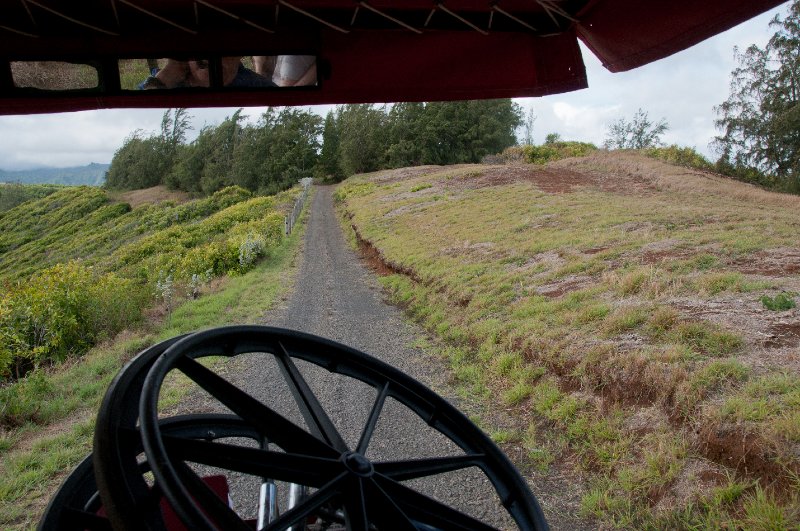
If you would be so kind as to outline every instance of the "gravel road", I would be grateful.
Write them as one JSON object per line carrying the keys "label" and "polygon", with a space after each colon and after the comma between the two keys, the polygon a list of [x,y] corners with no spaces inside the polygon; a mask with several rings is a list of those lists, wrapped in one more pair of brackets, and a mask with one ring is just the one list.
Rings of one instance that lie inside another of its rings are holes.
{"label": "gravel road", "polygon": [[[391,364],[430,387],[458,405],[452,396],[447,396],[447,370],[442,361],[432,358],[414,345],[419,338],[425,337],[424,331],[405,320],[399,309],[384,302],[381,289],[375,278],[345,241],[333,208],[332,187],[316,187],[305,237],[303,255],[295,288],[283,305],[270,311],[263,317],[262,324],[293,329],[325,337],[361,350]],[[366,456],[373,460],[429,457],[460,454],[460,450],[396,402],[388,401]],[[375,390],[351,379],[332,374],[311,364],[298,365],[347,443],[355,447],[375,397]],[[414,481],[411,485],[429,495],[500,528],[514,527],[503,511],[486,478],[475,469],[440,476],[434,481]],[[287,390],[280,390],[283,381],[275,362],[263,355],[239,356],[225,370],[227,378],[301,426],[305,424]],[[569,517],[564,518],[565,501],[575,497],[573,492],[562,493],[553,500],[561,507],[554,512],[543,504],[553,527],[572,529],[585,526]],[[255,504],[256,485],[250,480],[233,485],[233,497],[240,512],[250,513]],[[192,409],[218,409],[198,395]],[[554,487],[564,489],[565,485],[545,485],[549,495]],[[531,486],[535,494],[540,495],[536,484]]]}

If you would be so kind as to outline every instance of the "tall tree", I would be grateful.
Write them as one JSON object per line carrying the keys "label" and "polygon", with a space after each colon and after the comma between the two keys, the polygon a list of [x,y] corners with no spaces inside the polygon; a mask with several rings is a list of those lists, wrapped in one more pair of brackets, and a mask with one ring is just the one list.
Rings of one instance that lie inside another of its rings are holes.
{"label": "tall tree", "polygon": [[168,109],[164,114],[162,118],[161,129],[161,138],[167,144],[174,147],[185,143],[186,139],[186,133],[192,129],[191,124],[192,116],[188,112],[186,108],[178,108],[174,109]]}
{"label": "tall tree", "polygon": [[522,145],[533,145],[534,143],[533,137],[534,129],[534,125],[537,118],[533,108],[531,107],[525,117],[520,127],[520,134],[519,143]]}
{"label": "tall tree", "polygon": [[212,154],[214,143],[214,126],[206,126],[201,129],[197,138],[191,143],[180,148],[177,153],[175,163],[165,179],[165,184],[171,188],[196,193],[201,193],[200,179],[207,161]]}
{"label": "tall tree", "polygon": [[184,108],[166,110],[162,118],[160,134],[146,135],[139,129],[126,139],[122,146],[115,154],[106,177],[106,185],[111,188],[126,189],[139,189],[165,183],[176,162],[178,154],[185,142],[187,131],[191,129],[191,118]]}
{"label": "tall tree", "polygon": [[731,73],[730,97],[715,109],[718,117],[715,124],[722,132],[712,144],[721,157],[721,163],[737,167],[750,168],[776,175],[788,189],[800,190],[800,88],[800,1],[795,0],[790,7],[786,18],[776,16],[769,25],[777,30],[763,49],[753,44],[743,52],[735,50],[738,67]]}
{"label": "tall tree", "polygon": [[373,171],[383,167],[386,148],[384,127],[386,119],[386,115],[384,111],[369,104],[348,104],[339,108],[337,122],[340,134],[341,167],[345,175]]}
{"label": "tall tree", "polygon": [[187,132],[192,129],[191,125],[191,121],[193,117],[189,115],[186,108],[167,109],[162,117],[161,130],[161,134],[156,140],[157,144],[158,154],[162,160],[162,172],[159,178],[159,183],[165,183],[176,162],[179,151],[185,144]]}
{"label": "tall tree", "polygon": [[419,138],[423,152],[423,163],[432,164],[449,164],[467,162],[479,162],[485,155],[498,153],[516,143],[515,131],[522,121],[520,107],[509,99],[486,100],[428,103],[425,108],[425,117],[424,124],[419,130]]}
{"label": "tall tree", "polygon": [[274,193],[292,186],[301,178],[310,176],[317,163],[322,119],[313,113],[292,108],[269,108],[262,116],[256,127],[247,128],[241,138],[239,146],[236,151],[233,166],[233,174],[235,183],[252,190],[264,193]]}
{"label": "tall tree", "polygon": [[106,174],[106,187],[113,189],[138,189],[150,187],[160,184],[164,175],[168,172],[170,162],[164,159],[162,151],[162,145],[157,137],[144,135],[143,131],[137,130],[127,138],[113,156],[110,167]]}
{"label": "tall tree", "polygon": [[669,128],[668,124],[664,118],[656,123],[651,122],[647,113],[640,108],[636,112],[631,121],[621,118],[610,125],[607,132],[607,136],[604,145],[607,149],[641,149],[659,146],[662,144],[661,137]]}
{"label": "tall tree", "polygon": [[200,188],[203,193],[209,194],[234,183],[233,173],[234,155],[238,141],[242,134],[241,122],[243,118],[241,115],[242,109],[238,109],[235,113],[214,128],[209,152],[203,166],[203,170],[199,176],[200,180]]}
{"label": "tall tree", "polygon": [[425,103],[408,102],[394,104],[388,114],[386,159],[389,167],[401,167],[418,165],[422,163],[422,145],[420,134],[424,127],[426,108]]}
{"label": "tall tree", "polygon": [[338,182],[343,178],[341,167],[340,154],[340,137],[336,117],[333,111],[329,111],[325,119],[322,135],[322,143],[318,166],[318,172],[324,179],[331,179]]}

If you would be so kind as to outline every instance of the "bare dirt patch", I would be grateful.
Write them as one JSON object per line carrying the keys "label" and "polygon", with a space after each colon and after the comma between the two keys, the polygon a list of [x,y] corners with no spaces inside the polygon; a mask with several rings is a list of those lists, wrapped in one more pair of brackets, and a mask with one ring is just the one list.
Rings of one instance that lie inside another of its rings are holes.
{"label": "bare dirt patch", "polygon": [[797,309],[786,312],[775,312],[765,309],[757,296],[753,294],[723,293],[712,300],[683,299],[673,299],[670,304],[685,315],[713,322],[740,335],[747,345],[745,352],[738,354],[738,359],[757,371],[773,368],[800,373],[800,357],[795,347],[800,344],[800,313]]}
{"label": "bare dirt patch", "polygon": [[384,215],[384,218],[391,218],[396,217],[401,215],[424,211],[425,210],[436,203],[436,201],[426,201],[424,202],[401,206],[391,211]]}
{"label": "bare dirt patch", "polygon": [[[611,152],[601,150],[584,157],[565,159],[547,164],[551,168],[564,168],[592,175],[603,184],[613,180],[622,186],[638,187],[640,192],[663,190],[668,189],[673,191],[699,195],[732,198],[762,205],[774,205],[779,207],[800,209],[800,196],[766,191],[754,185],[745,183],[711,172],[692,169],[671,164],[636,153],[618,150]],[[635,188],[627,192],[623,188],[622,193],[636,193]]]}
{"label": "bare dirt patch", "polygon": [[800,249],[792,248],[780,248],[767,250],[757,252],[747,257],[736,259],[730,263],[730,267],[740,272],[747,274],[761,275],[771,277],[781,277],[800,274]]}
{"label": "bare dirt patch", "polygon": [[[551,194],[571,193],[585,187],[625,195],[650,195],[658,191],[659,185],[652,171],[642,171],[641,167],[656,162],[639,155],[631,165],[608,169],[600,162],[592,161],[588,163],[583,160],[591,157],[568,159],[543,165],[527,164],[459,166],[454,168],[461,169],[448,179],[439,183],[447,190],[463,190],[505,185],[521,182],[531,183],[543,192]],[[464,172],[464,168],[472,168],[473,171]]]}
{"label": "bare dirt patch", "polygon": [[146,204],[154,204],[166,201],[173,201],[179,204],[187,202],[191,200],[191,196],[186,192],[175,190],[170,190],[164,186],[161,185],[144,189],[111,194],[114,200],[128,203],[133,209]]}
{"label": "bare dirt patch", "polygon": [[579,188],[595,185],[595,180],[590,176],[570,170],[560,169],[552,169],[546,166],[528,165],[506,165],[502,166],[475,166],[475,171],[459,175],[441,183],[445,189],[465,190],[507,185],[519,182],[530,182],[542,191],[548,193],[569,193]]}
{"label": "bare dirt patch", "polygon": [[509,272],[518,273],[526,272],[539,266],[545,266],[551,270],[564,265],[567,261],[556,252],[552,251],[548,251],[546,252],[539,253],[531,257],[524,262],[518,265],[512,264],[508,264]]}
{"label": "bare dirt patch", "polygon": [[384,258],[378,249],[368,240],[363,238],[358,231],[355,225],[351,225],[354,232],[361,257],[366,262],[367,266],[377,274],[381,276],[388,276],[394,274],[402,274],[407,276],[417,282],[421,281],[417,274],[409,268],[402,267],[392,263]]}
{"label": "bare dirt patch", "polygon": [[689,458],[680,473],[655,506],[655,511],[659,513],[668,513],[676,507],[685,506],[700,495],[708,493],[712,489],[725,483],[727,477],[723,468],[718,464],[705,459]]}
{"label": "bare dirt patch", "polygon": [[[770,458],[774,453],[764,446],[764,442],[759,434],[747,432],[741,427],[730,424],[704,425],[698,429],[696,442],[705,456],[717,462],[741,471],[748,475],[760,479],[765,486],[776,486],[782,483],[789,483],[784,466]],[[795,463],[784,465],[790,469],[794,468],[796,473],[800,468]]]}
{"label": "bare dirt patch", "polygon": [[665,412],[659,406],[651,406],[637,409],[631,416],[626,419],[625,426],[627,430],[640,436],[656,431],[669,428],[669,419]]}
{"label": "bare dirt patch", "polygon": [[533,290],[539,294],[551,298],[555,298],[560,297],[566,294],[586,287],[594,283],[597,280],[589,276],[577,275],[571,275],[550,283],[538,286]]}
{"label": "bare dirt patch", "polygon": [[641,248],[641,255],[640,260],[642,264],[647,265],[656,264],[667,261],[687,258],[695,254],[696,250],[680,247],[684,243],[680,240],[674,239],[669,239],[648,243]]}
{"label": "bare dirt patch", "polygon": [[583,254],[588,255],[593,255],[597,254],[606,250],[608,250],[608,247],[593,247],[595,248],[586,249],[582,251]]}
{"label": "bare dirt patch", "polygon": [[439,172],[446,168],[451,169],[461,167],[459,166],[447,166],[427,165],[425,166],[419,166],[395,169],[382,172],[371,179],[375,183],[383,185],[405,181],[409,179]]}
{"label": "bare dirt patch", "polygon": [[381,257],[380,254],[375,247],[364,240],[359,238],[358,243],[360,254],[371,270],[381,276],[388,276],[396,273],[386,263]]}
{"label": "bare dirt patch", "polygon": [[764,341],[765,346],[774,348],[787,347],[797,347],[800,343],[800,320],[793,322],[783,322],[775,323],[770,329],[771,336]]}

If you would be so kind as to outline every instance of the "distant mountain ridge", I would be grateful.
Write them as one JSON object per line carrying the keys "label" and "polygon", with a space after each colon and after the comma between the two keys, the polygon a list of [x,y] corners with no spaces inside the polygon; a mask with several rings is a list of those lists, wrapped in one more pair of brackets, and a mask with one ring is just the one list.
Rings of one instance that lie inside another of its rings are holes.
{"label": "distant mountain ridge", "polygon": [[10,182],[26,184],[42,184],[83,185],[102,186],[105,181],[105,175],[111,164],[91,163],[84,166],[57,168],[46,168],[14,171],[6,170],[0,170],[0,182]]}

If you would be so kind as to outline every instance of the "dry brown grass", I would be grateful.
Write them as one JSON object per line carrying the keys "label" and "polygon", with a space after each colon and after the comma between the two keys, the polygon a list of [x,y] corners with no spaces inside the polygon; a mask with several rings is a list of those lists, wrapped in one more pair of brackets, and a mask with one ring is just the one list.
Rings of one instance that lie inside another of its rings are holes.
{"label": "dry brown grass", "polygon": [[109,194],[113,200],[130,204],[131,208],[136,208],[142,205],[159,203],[166,201],[172,201],[179,204],[187,202],[191,200],[191,196],[186,192],[178,190],[170,190],[164,186],[160,185],[153,187],[144,189],[121,192],[110,192]]}
{"label": "dry brown grass", "polygon": [[741,182],[718,174],[677,166],[632,152],[613,152],[600,151],[585,157],[566,159],[548,164],[549,167],[576,170],[591,175],[599,172],[605,176],[618,177],[622,180],[641,179],[651,184],[658,189],[720,197],[785,208],[796,208],[800,212],[800,196],[767,191],[754,185]]}
{"label": "dry brown grass", "polygon": [[89,89],[97,87],[99,80],[97,70],[89,65],[50,61],[11,61],[12,75],[16,86],[20,87],[50,90],[62,90]]}
{"label": "dry brown grass", "polygon": [[[454,377],[477,395],[499,397],[496,405],[553,430],[549,435],[538,434],[556,454],[544,461],[572,461],[595,482],[583,500],[584,510],[615,527],[748,527],[745,505],[780,503],[772,523],[799,521],[800,502],[788,495],[800,468],[800,436],[790,425],[798,420],[796,405],[800,395],[800,367],[798,361],[800,310],[773,312],[764,309],[760,296],[800,291],[800,250],[797,237],[800,197],[769,192],[713,174],[675,166],[635,154],[600,152],[584,158],[566,159],[543,167],[482,165],[394,170],[350,179],[337,192],[346,204],[347,222],[395,274],[383,279],[393,298],[415,318],[452,345]],[[731,497],[714,498],[717,488],[739,493]]]}

